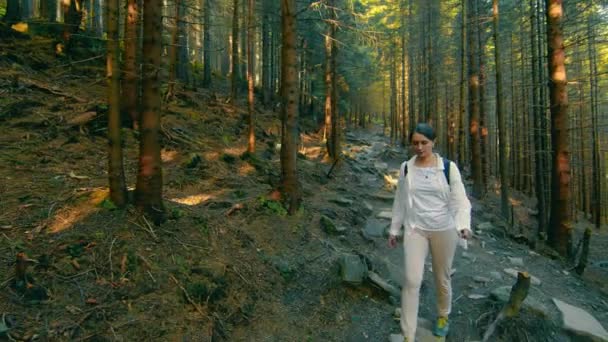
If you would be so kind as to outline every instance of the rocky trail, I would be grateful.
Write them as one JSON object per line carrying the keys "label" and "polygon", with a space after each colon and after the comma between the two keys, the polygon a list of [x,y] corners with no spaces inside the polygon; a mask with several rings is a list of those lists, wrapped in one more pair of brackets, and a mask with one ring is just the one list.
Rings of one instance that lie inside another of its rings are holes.
{"label": "rocky trail", "polygon": [[[532,276],[532,285],[520,315],[504,322],[490,340],[531,341],[608,340],[608,334],[600,322],[608,322],[608,298],[605,292],[574,274],[566,263],[539,254],[509,237],[508,224],[497,215],[497,198],[490,198],[473,202],[473,223],[475,234],[467,249],[458,248],[453,267],[454,304],[448,341],[478,341],[508,298],[519,271],[526,271]],[[344,207],[359,204],[364,219],[360,227],[343,227],[325,228],[335,236],[328,239],[328,243],[333,245],[339,261],[342,279],[355,288],[371,287],[379,288],[377,278],[387,284],[381,291],[385,296],[365,296],[355,303],[341,319],[351,320],[344,332],[344,341],[365,341],[400,340],[398,321],[399,291],[403,277],[403,248],[389,249],[386,242],[387,231],[390,220],[393,191],[400,163],[405,159],[406,152],[387,143],[387,138],[378,133],[359,132],[347,134],[347,143],[344,148],[350,168],[342,177],[351,179],[349,187],[324,195]],[[429,330],[435,314],[434,289],[429,256],[422,287],[418,341],[436,341]],[[594,240],[599,248],[605,237],[597,233]],[[322,220],[331,221],[333,215],[330,210]],[[595,261],[596,268],[601,269],[601,263]]]}

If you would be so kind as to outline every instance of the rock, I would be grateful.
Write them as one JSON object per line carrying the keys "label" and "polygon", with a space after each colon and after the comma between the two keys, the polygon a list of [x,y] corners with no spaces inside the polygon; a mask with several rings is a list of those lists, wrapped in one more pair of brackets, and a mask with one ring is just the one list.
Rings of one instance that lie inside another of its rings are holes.
{"label": "rock", "polygon": [[478,224],[477,227],[478,230],[491,230],[495,227],[494,226],[491,222],[485,222]]}
{"label": "rock", "polygon": [[337,198],[333,199],[328,200],[341,206],[346,207],[352,206],[353,202],[353,200],[342,198]]}
{"label": "rock", "polygon": [[563,328],[579,336],[587,337],[592,339],[595,341],[608,341],[608,333],[598,321],[590,314],[587,311],[564,302],[554,297],[553,301],[561,312],[563,319]]}
{"label": "rock", "polygon": [[324,208],[319,210],[321,214],[322,214],[331,219],[336,219],[337,217],[337,213],[333,210],[326,208]]}
{"label": "rock", "polygon": [[335,234],[339,233],[339,231],[337,227],[333,221],[329,218],[326,216],[322,215],[320,219],[320,223],[322,230],[329,234]]}
{"label": "rock", "polygon": [[473,255],[467,252],[462,252],[462,257],[468,260],[470,260],[474,262],[476,259],[477,258]]}
{"label": "rock", "polygon": [[477,294],[469,294],[467,297],[474,300],[479,299],[483,299],[488,297],[487,295]]}
{"label": "rock", "polygon": [[596,267],[603,268],[604,268],[608,269],[608,260],[604,260],[600,261],[594,262],[591,264]]}
{"label": "rock", "polygon": [[349,254],[345,254],[340,257],[339,262],[340,270],[340,274],[342,281],[352,284],[361,284],[367,275],[368,271],[366,264],[363,261],[358,255]]}
{"label": "rock", "polygon": [[395,308],[393,315],[393,318],[397,321],[399,321],[401,317],[401,308]]}
{"label": "rock", "polygon": [[491,277],[492,278],[496,280],[502,280],[503,277],[502,276],[500,272],[495,271],[491,271],[489,274]]}
{"label": "rock", "polygon": [[519,257],[508,257],[508,259],[511,263],[512,264],[516,266],[524,266],[523,258]]}
{"label": "rock", "polygon": [[386,192],[382,191],[384,192],[379,192],[369,195],[373,198],[385,201],[390,201],[391,203],[394,199],[394,195],[390,193]]}
{"label": "rock", "polygon": [[486,277],[480,276],[477,276],[473,277],[473,279],[475,282],[482,283],[487,283],[491,281],[491,279]]}
{"label": "rock", "polygon": [[389,342],[403,342],[404,340],[404,338],[402,334],[391,334],[389,337]]}
{"label": "rock", "polygon": [[373,206],[368,202],[364,200],[362,202],[364,208],[365,208],[370,211],[373,211]]}
{"label": "rock", "polygon": [[376,162],[375,164],[374,162],[374,166],[378,171],[382,172],[384,172],[388,171],[388,164],[384,162]]}
{"label": "rock", "polygon": [[392,219],[392,211],[380,211],[376,216],[376,218],[378,218],[390,220]]}
{"label": "rock", "polygon": [[365,228],[363,228],[363,234],[366,239],[373,238],[383,237],[388,226],[386,223],[373,218],[366,221]]}
{"label": "rock", "polygon": [[[516,278],[517,278],[518,270],[517,270],[510,268],[506,268],[508,269],[504,269],[504,272]],[[540,279],[532,275],[530,275],[531,277],[531,284],[534,285],[540,285],[541,283]]]}
{"label": "rock", "polygon": [[487,211],[483,213],[482,214],[482,218],[487,221],[493,221],[497,218],[496,217],[492,212]]}

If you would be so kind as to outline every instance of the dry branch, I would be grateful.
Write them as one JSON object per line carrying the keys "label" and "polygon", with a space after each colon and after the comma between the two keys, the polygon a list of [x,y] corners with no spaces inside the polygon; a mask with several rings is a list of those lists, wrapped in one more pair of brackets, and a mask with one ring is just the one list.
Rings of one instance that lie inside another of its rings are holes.
{"label": "dry branch", "polygon": [[520,309],[523,302],[527,296],[530,288],[531,278],[527,272],[519,272],[516,283],[512,287],[509,300],[502,309],[497,317],[485,333],[482,341],[485,342],[491,337],[499,323],[506,318],[516,316]]}
{"label": "dry branch", "polygon": [[78,97],[61,91],[51,86],[36,80],[24,78],[19,78],[19,82],[24,84],[29,87],[35,88],[54,95],[57,95],[72,99],[78,102],[83,103],[88,102],[83,99]]}

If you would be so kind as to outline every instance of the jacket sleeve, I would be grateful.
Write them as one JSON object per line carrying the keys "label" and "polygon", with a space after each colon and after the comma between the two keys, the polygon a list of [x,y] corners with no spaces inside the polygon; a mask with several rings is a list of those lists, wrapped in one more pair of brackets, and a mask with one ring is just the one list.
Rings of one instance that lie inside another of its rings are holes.
{"label": "jacket sleeve", "polygon": [[450,162],[450,189],[451,187],[449,205],[450,211],[455,219],[456,227],[459,230],[466,229],[471,230],[471,204],[467,196],[460,172],[457,166],[452,162]]}
{"label": "jacket sleeve", "polygon": [[402,227],[406,212],[406,199],[404,195],[405,179],[404,169],[404,165],[402,164],[400,172],[392,208],[392,217],[390,229],[389,234],[395,236],[402,236]]}

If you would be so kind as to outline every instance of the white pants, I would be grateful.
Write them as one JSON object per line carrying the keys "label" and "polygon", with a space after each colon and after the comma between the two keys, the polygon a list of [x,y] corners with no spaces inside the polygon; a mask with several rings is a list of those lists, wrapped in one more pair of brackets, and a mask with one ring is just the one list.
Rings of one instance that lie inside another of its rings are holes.
{"label": "white pants", "polygon": [[402,296],[401,305],[402,309],[401,324],[402,331],[409,341],[415,341],[419,303],[419,294],[424,272],[425,261],[430,247],[432,259],[432,268],[436,286],[438,315],[447,317],[451,310],[451,302],[452,294],[450,273],[458,239],[457,232],[453,229],[438,231],[430,231],[414,229],[404,237],[405,259],[405,279],[402,289]]}

